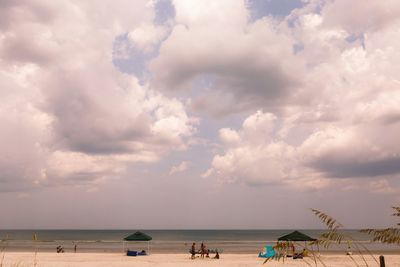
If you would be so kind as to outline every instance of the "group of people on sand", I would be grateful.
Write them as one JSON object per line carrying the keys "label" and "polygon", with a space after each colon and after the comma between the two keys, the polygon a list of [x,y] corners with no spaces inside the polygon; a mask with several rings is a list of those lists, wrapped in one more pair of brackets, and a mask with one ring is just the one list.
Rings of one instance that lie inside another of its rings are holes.
{"label": "group of people on sand", "polygon": [[[56,247],[56,252],[59,253],[64,253],[65,252],[63,247],[60,245]],[[75,243],[74,247],[74,251],[76,254],[77,250],[77,246]]]}
{"label": "group of people on sand", "polygon": [[[200,250],[196,250],[196,245],[197,244],[193,243],[190,251],[191,255],[191,258],[194,259],[196,254],[200,254],[201,259],[202,258],[206,257],[209,258],[209,252],[210,252],[206,247],[204,243],[202,241],[200,248]],[[212,258],[216,259],[219,259],[219,255],[218,251],[216,251],[216,255]]]}

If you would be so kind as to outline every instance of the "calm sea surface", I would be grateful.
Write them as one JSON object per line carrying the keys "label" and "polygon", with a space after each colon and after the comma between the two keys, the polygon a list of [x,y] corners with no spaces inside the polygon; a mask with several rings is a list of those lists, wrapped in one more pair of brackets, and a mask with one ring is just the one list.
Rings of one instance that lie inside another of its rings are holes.
{"label": "calm sea surface", "polygon": [[[122,242],[123,238],[135,232],[137,230],[0,230],[1,248],[7,251],[53,251],[59,245],[63,246],[66,252],[72,252],[76,244],[78,252],[122,252],[124,248],[128,247],[132,249],[147,249],[147,242]],[[274,244],[278,237],[292,232],[294,230],[140,230],[154,238],[150,243],[150,251],[164,253],[187,253],[193,241],[199,246],[202,241],[211,249],[217,248],[225,253],[257,253],[268,244]],[[400,250],[400,246],[390,246],[382,244],[369,242],[370,236],[361,233],[357,230],[345,230],[344,232],[352,236],[358,242],[353,242],[352,246],[359,245],[367,246],[371,250],[376,251],[389,250],[395,252]],[[317,239],[324,230],[299,230],[302,232]],[[330,247],[329,251],[346,250],[348,244],[346,243],[340,246],[335,245]],[[32,241],[35,233],[37,237],[37,241]],[[299,242],[299,250],[305,243]]]}

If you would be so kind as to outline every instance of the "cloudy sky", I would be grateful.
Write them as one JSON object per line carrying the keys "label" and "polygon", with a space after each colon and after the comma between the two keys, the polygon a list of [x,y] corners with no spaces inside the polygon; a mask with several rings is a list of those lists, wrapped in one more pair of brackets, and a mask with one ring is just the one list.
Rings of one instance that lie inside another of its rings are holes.
{"label": "cloudy sky", "polygon": [[308,209],[315,208],[328,212],[348,227],[388,226],[393,224],[390,207],[400,203],[400,4],[398,0],[359,0],[355,1],[341,0],[134,0],[105,1],[51,0],[0,0],[0,228],[145,228],[178,229],[187,228],[314,228],[322,226]]}

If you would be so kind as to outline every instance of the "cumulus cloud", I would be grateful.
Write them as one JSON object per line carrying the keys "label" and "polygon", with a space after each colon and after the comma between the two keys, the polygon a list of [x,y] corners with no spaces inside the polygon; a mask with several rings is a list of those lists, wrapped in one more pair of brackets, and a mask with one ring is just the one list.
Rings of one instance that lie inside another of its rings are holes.
{"label": "cumulus cloud", "polygon": [[224,128],[220,130],[220,138],[223,145],[224,154],[214,156],[212,163],[212,167],[203,174],[203,177],[216,176],[221,183],[228,182],[242,182],[251,185],[283,185],[295,187],[314,188],[320,188],[330,183],[321,176],[315,173],[313,174],[305,167],[301,165],[301,159],[298,155],[297,148],[283,141],[276,138],[277,118],[273,114],[259,111],[248,117],[243,123],[242,128],[238,131]]}
{"label": "cumulus cloud", "polygon": [[[400,174],[398,149],[393,148],[389,150],[384,143],[367,134],[363,134],[362,127],[343,129],[328,127],[323,130],[317,130],[308,136],[298,145],[292,144],[286,139],[279,136],[280,127],[276,117],[271,114],[259,111],[245,120],[240,131],[224,128],[220,130],[220,137],[223,153],[215,156],[212,161],[212,167],[203,174],[204,177],[216,176],[221,183],[228,182],[242,182],[252,185],[283,185],[292,187],[319,188],[329,186],[336,178],[347,179],[380,177],[385,178],[390,177],[397,178]],[[292,131],[297,131],[296,127]]]}
{"label": "cumulus cloud", "polygon": [[172,175],[176,173],[183,172],[187,170],[189,166],[189,162],[187,161],[182,161],[181,163],[175,166],[172,166],[169,172],[170,175]]}
{"label": "cumulus cloud", "polygon": [[265,110],[273,113],[272,131],[257,119],[263,113],[258,112],[248,117],[245,121],[257,121],[251,131],[256,134],[250,138],[247,133],[251,124],[243,123],[241,129],[220,129],[222,152],[214,157],[211,166],[206,175],[214,175],[224,181],[242,181],[252,184],[255,180],[261,183],[296,184],[308,176],[309,186],[318,185],[356,183],[361,179],[367,180],[369,190],[376,192],[386,192],[400,176],[400,149],[396,137],[400,131],[398,103],[399,91],[398,61],[400,55],[394,47],[399,46],[399,6],[393,0],[381,5],[373,1],[367,1],[357,6],[357,12],[351,12],[345,6],[345,1],[310,1],[305,6],[294,11],[283,20],[291,31],[284,31],[303,48],[297,51],[296,56],[306,70],[297,89],[307,99],[299,98],[292,102],[280,103],[283,112],[279,113],[267,106]]}
{"label": "cumulus cloud", "polygon": [[[0,177],[5,190],[44,185],[81,183],[93,186],[101,181],[121,175],[129,162],[154,162],[173,149],[184,149],[196,140],[189,140],[195,131],[197,120],[189,116],[181,99],[167,97],[185,90],[190,93],[188,101],[193,111],[205,110],[216,116],[237,113],[247,117],[238,129],[230,125],[219,126],[220,150],[213,158],[211,166],[203,176],[216,176],[221,181],[320,188],[330,184],[365,179],[376,192],[384,192],[400,174],[400,144],[397,140],[400,129],[399,53],[396,47],[400,47],[400,8],[395,0],[380,3],[370,0],[355,4],[351,13],[346,1],[306,1],[285,18],[263,17],[251,20],[245,1],[173,1],[173,9],[169,1],[160,1],[169,6],[169,15],[157,21],[155,6],[145,1],[136,1],[132,9],[128,0],[114,4],[111,0],[95,6],[77,1],[21,1],[2,1],[0,11],[0,120],[2,127],[0,149],[8,152],[0,160],[3,171]],[[112,63],[118,57],[129,60],[131,45],[144,55],[140,62],[140,74],[145,67],[150,74],[142,79],[121,73]]]}
{"label": "cumulus cloud", "polygon": [[47,98],[43,106],[45,110],[54,116],[54,128],[59,137],[59,146],[76,151],[94,154],[123,154],[127,153],[140,154],[155,152],[163,152],[163,147],[170,145],[180,146],[181,137],[190,135],[193,129],[181,103],[176,100],[170,100],[160,95],[149,95],[145,88],[141,87],[136,80],[127,76],[123,76],[108,69],[104,73],[109,75],[100,81],[96,81],[94,73],[87,72],[85,78],[78,74],[69,76],[80,79],[71,81],[53,74],[48,80],[54,80],[55,84],[50,83],[48,88],[53,88],[46,94]]}
{"label": "cumulus cloud", "polygon": [[0,95],[1,100],[0,105],[0,120],[1,124],[0,139],[0,147],[1,151],[0,162],[1,171],[0,175],[1,191],[13,191],[17,183],[24,189],[31,187],[25,183],[33,177],[40,177],[42,171],[37,167],[45,164],[46,143],[50,135],[50,133],[46,127],[50,123],[51,119],[48,115],[42,112],[35,107],[35,101],[40,95],[38,91],[33,88],[30,90],[25,88],[29,85],[29,79],[34,73],[36,67],[31,65],[27,65],[14,72],[8,71],[7,66],[0,68],[0,82],[1,86]]}
{"label": "cumulus cloud", "polygon": [[157,26],[152,24],[146,24],[136,28],[132,31],[128,33],[128,38],[135,47],[144,52],[148,53],[154,50],[156,45],[158,45],[162,39],[166,36],[167,32],[167,28],[161,26]]}
{"label": "cumulus cloud", "polygon": [[[186,141],[194,132],[194,121],[186,114],[184,105],[178,99],[168,98],[144,85],[140,85],[136,77],[123,74],[114,67],[112,61],[112,46],[114,39],[122,33],[140,31],[142,25],[152,25],[155,10],[144,1],[136,1],[134,7],[127,9],[131,1],[121,1],[116,4],[110,1],[94,6],[81,2],[59,1],[56,6],[52,1],[15,1],[3,3],[0,31],[0,80],[2,100],[0,104],[0,122],[2,126],[1,151],[0,164],[3,170],[0,179],[2,191],[23,190],[40,186],[70,185],[94,187],[105,180],[122,176],[129,162],[153,162],[172,149],[185,149]],[[152,45],[151,39],[140,34],[133,34],[134,41],[145,50]]]}
{"label": "cumulus cloud", "polygon": [[400,174],[399,161],[399,154],[395,152],[393,153],[386,149],[382,143],[374,141],[365,134],[356,131],[356,129],[348,129],[346,130],[329,128],[323,131],[319,131],[311,135],[301,146],[301,152],[306,163],[316,170],[325,173],[328,177],[339,178],[371,177],[378,176]]}
{"label": "cumulus cloud", "polygon": [[330,27],[339,27],[351,33],[362,34],[368,31],[375,31],[380,30],[385,27],[398,20],[400,13],[400,8],[397,1],[391,0],[380,3],[372,0],[368,0],[363,2],[355,2],[351,9],[348,8],[348,2],[344,0],[337,0],[335,1],[327,1],[321,13],[324,18],[324,24]]}
{"label": "cumulus cloud", "polygon": [[[342,83],[347,75],[356,73],[360,74],[371,71],[371,62],[366,58],[380,56],[372,53],[373,37],[396,28],[399,9],[394,0],[381,5],[372,1],[357,5],[357,12],[349,12],[346,1],[308,1],[304,6],[294,10],[284,19],[266,17],[253,21],[248,20],[250,12],[244,2],[221,1],[217,3],[206,1],[191,3],[178,0],[174,2],[176,12],[175,25],[167,39],[162,43],[159,56],[150,62],[150,70],[155,74],[153,84],[171,91],[192,89],[198,91],[192,102],[194,110],[206,110],[215,115],[223,115],[262,108],[264,110],[275,113],[279,112],[284,113],[287,107],[308,104],[321,101],[321,97],[330,97],[331,91],[324,82],[328,79],[334,83]],[[206,79],[209,86],[201,88],[195,84],[200,79]],[[342,68],[348,72],[334,73]]]}
{"label": "cumulus cloud", "polygon": [[159,56],[150,63],[150,68],[156,77],[154,84],[173,91],[191,88],[196,79],[206,76],[211,78],[210,90],[196,98],[193,103],[195,109],[207,109],[213,114],[220,115],[252,109],[256,106],[270,106],[275,109],[278,104],[297,97],[295,90],[302,82],[301,77],[303,70],[296,57],[293,53],[293,39],[282,32],[272,19],[265,18],[253,23],[248,23],[249,12],[246,7],[244,2],[220,1],[202,1],[196,2],[174,1],[176,11],[175,26],[167,39],[162,43]]}

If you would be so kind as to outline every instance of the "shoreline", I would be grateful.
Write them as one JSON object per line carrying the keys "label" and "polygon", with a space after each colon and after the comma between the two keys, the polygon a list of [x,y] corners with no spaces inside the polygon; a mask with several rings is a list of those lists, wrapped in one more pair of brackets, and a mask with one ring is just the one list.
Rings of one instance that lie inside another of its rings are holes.
{"label": "shoreline", "polygon": [[[13,252],[56,252],[56,247],[62,246],[67,253],[73,253],[75,245],[77,245],[77,252],[82,253],[121,253],[128,248],[132,250],[148,250],[148,245],[147,243],[133,242],[134,243],[126,242],[77,242],[69,241],[47,242],[31,242],[18,241],[16,242],[0,242],[0,251]],[[217,249],[223,253],[230,254],[256,254],[265,249],[265,245],[273,245],[277,242],[255,242],[250,243],[244,242],[239,243],[209,242],[205,242],[208,249]],[[155,242],[149,244],[149,248],[151,252],[159,254],[183,254],[190,251],[191,243],[187,242]],[[395,255],[400,253],[400,246],[390,246],[384,247],[380,244],[371,243],[367,246],[369,251],[377,254],[381,253]],[[348,251],[346,243],[339,246],[335,244],[327,249],[321,246],[319,248],[315,246],[307,246],[308,250],[328,254],[340,254]],[[302,250],[304,245],[299,243],[296,247],[296,251]],[[358,251],[353,247],[349,250],[354,253]],[[362,253],[367,250],[361,249]]]}
{"label": "shoreline", "polygon": [[[91,249],[79,250],[78,248],[78,252],[74,252],[71,248],[62,253],[57,253],[60,254],[110,254],[123,255],[126,253],[122,251],[110,250]],[[5,249],[0,252],[0,255],[4,253],[36,253],[34,252],[41,253],[50,253],[58,254],[56,253],[55,249],[39,250],[35,251],[35,249],[14,249]],[[400,247],[399,250],[379,250],[369,251],[374,255],[400,255]],[[150,249],[150,254],[154,255],[155,254],[169,255],[180,254],[186,254],[182,251],[177,252],[173,251],[154,250]],[[262,250],[252,253],[247,251],[243,252],[238,251],[236,252],[220,252],[221,255],[257,255]],[[346,251],[334,250],[320,250],[319,254],[328,255],[346,255]],[[352,255],[358,255],[359,253],[353,250]],[[368,252],[363,252],[363,255],[368,255]],[[142,249],[135,249],[139,251]],[[187,255],[190,255],[188,251]],[[130,250],[135,250],[134,248]],[[314,252],[318,253],[317,251]]]}

